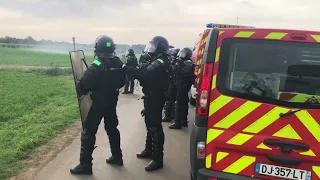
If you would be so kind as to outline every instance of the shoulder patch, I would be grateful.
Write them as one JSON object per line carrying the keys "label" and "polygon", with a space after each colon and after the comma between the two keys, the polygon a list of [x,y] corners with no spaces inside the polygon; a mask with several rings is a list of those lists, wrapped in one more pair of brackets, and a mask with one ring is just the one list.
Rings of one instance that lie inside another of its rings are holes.
{"label": "shoulder patch", "polygon": [[94,64],[98,66],[102,65],[100,64],[102,63],[98,60],[94,60],[93,63]]}
{"label": "shoulder patch", "polygon": [[157,59],[157,61],[161,62],[159,63],[163,63],[165,62],[161,59]]}

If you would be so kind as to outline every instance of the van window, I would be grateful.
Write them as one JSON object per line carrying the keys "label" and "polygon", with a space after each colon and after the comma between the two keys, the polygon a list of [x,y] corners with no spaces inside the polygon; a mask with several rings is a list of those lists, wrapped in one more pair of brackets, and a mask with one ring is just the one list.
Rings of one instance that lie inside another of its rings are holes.
{"label": "van window", "polygon": [[[224,39],[222,43],[221,50],[217,87],[221,93],[247,99],[274,104],[296,107],[305,107],[310,106],[310,102],[319,103],[314,101],[320,94],[320,44],[302,43],[279,41],[264,40],[244,39],[233,39]],[[306,101],[296,102],[291,102],[280,98],[280,94],[284,92],[295,94],[302,94],[307,97]]]}

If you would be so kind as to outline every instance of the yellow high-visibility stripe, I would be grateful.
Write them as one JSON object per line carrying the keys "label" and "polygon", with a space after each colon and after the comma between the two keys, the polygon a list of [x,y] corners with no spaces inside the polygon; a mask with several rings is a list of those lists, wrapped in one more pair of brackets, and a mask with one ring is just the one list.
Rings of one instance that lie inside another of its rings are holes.
{"label": "yellow high-visibility stripe", "polygon": [[226,31],[219,31],[219,36],[225,32]]}
{"label": "yellow high-visibility stripe", "polygon": [[298,94],[296,95],[289,100],[289,102],[306,102],[309,98],[313,97],[309,95],[310,96],[302,94]]}
{"label": "yellow high-visibility stripe", "polygon": [[219,60],[220,56],[220,48],[219,46],[216,50],[215,62],[217,62]]}
{"label": "yellow high-visibility stripe", "polygon": [[318,42],[320,42],[320,35],[310,35]]}
{"label": "yellow high-visibility stripe", "polygon": [[267,127],[273,123],[278,119],[279,119],[279,114],[281,113],[285,113],[289,111],[289,109],[280,107],[275,107],[270,111],[260,118],[243,130],[243,132],[254,133],[259,133],[259,132]]}
{"label": "yellow high-visibility stripe", "polygon": [[320,166],[312,166],[312,169],[319,178],[320,178]]}
{"label": "yellow high-visibility stripe", "polygon": [[234,98],[222,95],[220,95],[220,96],[215,99],[215,100],[210,103],[209,110],[209,116],[210,116],[216,112],[231,101],[231,100],[235,99]]}
{"label": "yellow high-visibility stripe", "polygon": [[217,163],[223,159],[228,155],[230,154],[226,152],[218,152],[216,158],[216,163]]}
{"label": "yellow high-visibility stripe", "polygon": [[208,144],[213,140],[219,136],[224,132],[223,130],[213,129],[209,129],[207,132],[207,137],[206,144]]}
{"label": "yellow high-visibility stripe", "polygon": [[242,157],[229,166],[222,171],[225,172],[234,174],[237,174],[255,162],[256,158],[254,157],[248,156],[244,156]]}
{"label": "yellow high-visibility stripe", "polygon": [[205,160],[206,168],[210,168],[211,166],[212,154],[209,154],[206,158]]}
{"label": "yellow high-visibility stripe", "polygon": [[264,38],[267,39],[281,39],[289,33],[275,32],[273,32],[269,34]]}
{"label": "yellow high-visibility stripe", "polygon": [[312,150],[309,150],[305,152],[302,152],[299,154],[303,155],[316,157],[316,156]]}
{"label": "yellow high-visibility stripe", "polygon": [[271,136],[286,138],[299,140],[303,140],[302,139],[299,135],[293,128],[289,123],[288,125],[278,131]]}
{"label": "yellow high-visibility stripe", "polygon": [[272,150],[272,149],[262,143],[255,148],[257,148],[261,149]]}
{"label": "yellow high-visibility stripe", "polygon": [[216,88],[216,81],[217,75],[215,74],[212,79],[212,87],[211,88],[212,90]]}
{"label": "yellow high-visibility stripe", "polygon": [[238,134],[228,141],[227,144],[240,145],[244,144],[246,142],[252,138],[253,136],[254,135],[242,134],[244,133],[240,133]]}
{"label": "yellow high-visibility stripe", "polygon": [[250,113],[261,105],[261,103],[251,102],[253,101],[247,101],[238,108],[231,113],[226,116],[220,121],[215,124],[214,127],[225,128],[225,129],[229,128],[235,124],[239,121],[244,117]]}
{"label": "yellow high-visibility stripe", "polygon": [[[202,63],[202,57],[199,61],[199,64],[197,65],[201,65]],[[199,67],[199,69],[200,69],[200,68]]]}
{"label": "yellow high-visibility stripe", "polygon": [[255,32],[251,31],[241,31],[237,33],[234,37],[247,38],[251,37]]}
{"label": "yellow high-visibility stripe", "polygon": [[208,40],[209,36],[207,35],[204,39],[204,43],[202,44],[205,44]]}
{"label": "yellow high-visibility stripe", "polygon": [[296,112],[295,114],[298,118],[314,137],[319,143],[320,141],[320,126],[316,120],[305,110],[301,110],[303,111]]}
{"label": "yellow high-visibility stripe", "polygon": [[204,49],[206,48],[202,48],[199,53],[201,56],[204,52]]}

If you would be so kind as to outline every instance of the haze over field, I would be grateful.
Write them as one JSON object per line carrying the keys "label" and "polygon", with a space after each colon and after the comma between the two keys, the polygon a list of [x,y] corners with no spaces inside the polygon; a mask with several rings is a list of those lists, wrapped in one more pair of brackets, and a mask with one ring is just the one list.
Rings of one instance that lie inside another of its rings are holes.
{"label": "haze over field", "polygon": [[80,43],[91,44],[98,35],[103,34],[107,34],[113,37],[116,43],[141,44],[145,44],[152,36],[161,34],[169,39],[170,44],[177,46],[192,46],[198,35],[203,29],[206,23],[210,22],[235,24],[238,15],[240,24],[258,27],[285,28],[320,30],[320,24],[316,22],[320,19],[320,1],[316,0],[309,0],[305,2],[298,0],[270,0],[266,1],[248,0],[203,0],[199,1],[185,0],[120,0],[116,1],[112,0],[48,0],[44,1],[40,0],[11,0],[1,2],[0,15],[0,21],[1,23],[0,34],[17,37],[24,37],[31,36],[38,40],[43,39],[50,39],[58,41],[66,41],[71,42],[71,37],[75,36]]}

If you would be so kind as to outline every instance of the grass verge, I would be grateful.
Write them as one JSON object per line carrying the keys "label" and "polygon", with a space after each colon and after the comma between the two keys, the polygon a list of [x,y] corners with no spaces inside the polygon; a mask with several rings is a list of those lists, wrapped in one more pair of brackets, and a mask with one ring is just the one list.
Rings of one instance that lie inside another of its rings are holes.
{"label": "grass verge", "polygon": [[0,70],[0,85],[1,89],[0,94],[0,162],[0,179],[5,179],[11,176],[16,175],[23,166],[23,161],[39,146],[48,142],[61,131],[69,126],[73,121],[79,117],[78,107],[72,77],[71,75],[53,76],[48,73],[37,71]]}
{"label": "grass verge", "polygon": [[[0,65],[13,65],[34,66],[43,66],[56,65],[56,64],[62,67],[71,67],[69,55],[68,51],[64,54],[60,53],[54,53],[35,51],[26,49],[14,48],[10,48],[0,47]],[[93,58],[92,56],[86,56],[86,62],[91,63]]]}

